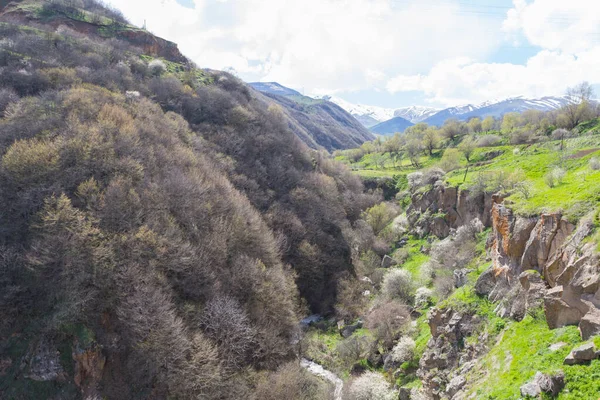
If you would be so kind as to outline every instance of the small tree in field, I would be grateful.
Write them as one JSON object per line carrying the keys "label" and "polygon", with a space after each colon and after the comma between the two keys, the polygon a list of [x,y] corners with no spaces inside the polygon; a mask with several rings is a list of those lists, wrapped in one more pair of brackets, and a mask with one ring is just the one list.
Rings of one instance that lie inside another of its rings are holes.
{"label": "small tree in field", "polygon": [[477,146],[477,145],[476,141],[471,137],[469,136],[464,139],[463,140],[458,147],[465,157],[468,163],[469,161],[470,163],[470,158],[472,154]]}

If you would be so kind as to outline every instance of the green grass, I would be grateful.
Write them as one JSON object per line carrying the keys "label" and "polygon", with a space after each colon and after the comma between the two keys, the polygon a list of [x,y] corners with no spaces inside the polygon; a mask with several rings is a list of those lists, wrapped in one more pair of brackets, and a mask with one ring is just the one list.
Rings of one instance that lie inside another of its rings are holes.
{"label": "green grass", "polygon": [[415,280],[419,279],[420,271],[421,266],[431,258],[429,256],[421,252],[421,247],[428,245],[427,241],[424,239],[419,239],[411,237],[408,242],[402,249],[408,252],[408,256],[405,261],[400,267],[407,270]]}
{"label": "green grass", "polygon": [[[531,198],[526,198],[520,193],[514,193],[508,198],[512,203],[511,208],[519,214],[532,215],[542,212],[552,212],[564,210],[569,210],[577,215],[572,215],[574,220],[581,216],[577,212],[582,203],[589,204],[597,203],[600,198],[600,171],[594,171],[589,168],[589,159],[600,154],[600,150],[580,157],[578,152],[588,150],[600,149],[600,139],[585,137],[566,140],[566,148],[562,153],[557,150],[559,143],[553,142],[524,146],[506,147],[504,154],[486,165],[470,168],[465,180],[465,168],[453,171],[447,175],[447,184],[454,186],[462,186],[467,188],[474,183],[480,173],[487,173],[501,170],[511,174],[519,170],[523,172],[531,188]],[[554,187],[550,187],[544,182],[545,175],[557,167],[561,167],[567,172],[563,182]],[[478,149],[479,154],[490,149]],[[510,149],[520,149],[516,154]]]}
{"label": "green grass", "polygon": [[[563,366],[563,360],[573,348],[581,343],[577,328],[573,326],[565,327],[554,330],[549,329],[544,319],[527,316],[520,322],[507,322],[508,328],[502,332],[488,354],[484,356],[476,368],[466,376],[468,382],[475,382],[469,393],[478,399],[520,399],[520,386],[530,380],[538,370],[543,373],[554,373],[561,369],[565,372],[567,385],[558,398],[563,399],[596,399],[600,390],[600,361],[596,360],[589,365],[571,366]],[[550,345],[563,341],[569,345],[553,352],[549,349]]]}

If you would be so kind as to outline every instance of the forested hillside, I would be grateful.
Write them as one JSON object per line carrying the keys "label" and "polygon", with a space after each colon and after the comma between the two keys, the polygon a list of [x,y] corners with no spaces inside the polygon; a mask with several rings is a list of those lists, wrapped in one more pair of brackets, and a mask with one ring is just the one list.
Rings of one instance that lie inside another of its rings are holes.
{"label": "forested hillside", "polygon": [[[202,70],[180,57],[161,58],[163,41],[156,39],[148,49],[122,32],[132,29],[117,11],[106,9],[93,0],[40,2],[5,2],[0,31],[0,334],[0,399],[64,398],[281,398],[275,389],[309,398],[325,398],[329,389],[291,362],[300,318],[311,311],[332,311],[339,277],[352,275],[357,249],[371,247],[373,235],[360,213],[377,202],[379,197],[363,193],[362,183],[346,167],[305,146],[292,132],[287,113],[227,73]],[[85,23],[100,26],[97,30],[84,30]]]}

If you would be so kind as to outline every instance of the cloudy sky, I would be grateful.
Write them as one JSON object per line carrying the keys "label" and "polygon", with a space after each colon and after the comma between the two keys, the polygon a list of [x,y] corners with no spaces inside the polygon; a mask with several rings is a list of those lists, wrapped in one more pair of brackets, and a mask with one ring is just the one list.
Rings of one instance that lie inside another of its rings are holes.
{"label": "cloudy sky", "polygon": [[537,97],[564,93],[566,88],[586,80],[600,88],[600,1],[595,0],[228,0],[109,0],[110,4],[119,9],[135,24],[141,26],[146,21],[149,30],[160,36],[178,43],[183,53],[202,67],[231,70],[246,81],[275,81],[309,95],[332,94],[356,103],[390,107],[421,105],[440,107],[518,96]]}

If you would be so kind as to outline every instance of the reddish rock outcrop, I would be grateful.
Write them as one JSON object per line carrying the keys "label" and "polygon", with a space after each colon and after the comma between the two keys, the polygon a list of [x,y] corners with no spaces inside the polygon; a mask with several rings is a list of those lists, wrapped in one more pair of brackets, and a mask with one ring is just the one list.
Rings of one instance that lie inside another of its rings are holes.
{"label": "reddish rock outcrop", "polygon": [[76,340],[76,342],[73,348],[72,357],[75,362],[75,369],[74,382],[81,390],[85,398],[90,397],[94,397],[97,393],[98,384],[101,380],[105,365],[106,359],[102,352],[101,348],[95,343],[83,349]]}
{"label": "reddish rock outcrop", "polygon": [[[558,213],[543,214],[538,218],[526,218],[513,215],[512,211],[502,204],[494,204],[491,211],[493,232],[488,243],[493,262],[491,270],[482,274],[475,287],[479,294],[488,295],[491,300],[499,302],[496,312],[500,315],[521,319],[529,309],[537,307],[543,301],[547,321],[550,328],[579,324],[582,337],[586,339],[595,332],[600,333],[600,264],[592,244],[586,244],[584,239],[592,232],[593,226],[591,219],[583,219],[576,228]],[[517,284],[517,276],[522,284]],[[538,277],[537,273],[541,274],[542,279]]]}

